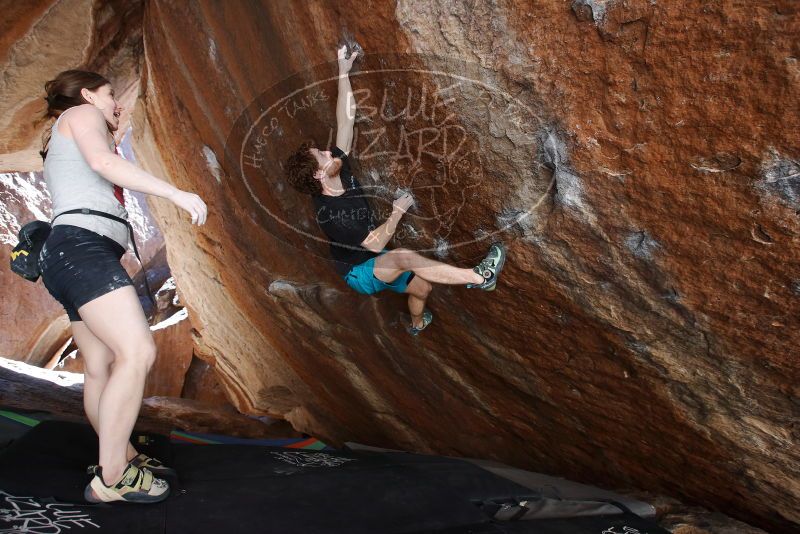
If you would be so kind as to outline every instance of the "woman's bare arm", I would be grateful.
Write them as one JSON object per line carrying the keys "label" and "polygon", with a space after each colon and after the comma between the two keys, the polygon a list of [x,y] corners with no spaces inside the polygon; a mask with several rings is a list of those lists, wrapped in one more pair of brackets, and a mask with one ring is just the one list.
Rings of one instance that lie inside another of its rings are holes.
{"label": "woman's bare arm", "polygon": [[65,119],[79,150],[89,166],[96,172],[114,184],[128,189],[167,198],[179,190],[167,182],[159,179],[133,164],[127,161],[111,150],[107,141],[107,128],[105,120],[101,112],[94,106],[88,104],[75,107]]}
{"label": "woman's bare arm", "polygon": [[89,166],[104,178],[116,185],[132,190],[168,199],[191,214],[193,223],[204,224],[207,214],[207,207],[197,195],[183,191],[145,171],[112,151],[107,142],[107,128],[105,119],[99,109],[89,104],[78,106],[64,119],[79,150]]}

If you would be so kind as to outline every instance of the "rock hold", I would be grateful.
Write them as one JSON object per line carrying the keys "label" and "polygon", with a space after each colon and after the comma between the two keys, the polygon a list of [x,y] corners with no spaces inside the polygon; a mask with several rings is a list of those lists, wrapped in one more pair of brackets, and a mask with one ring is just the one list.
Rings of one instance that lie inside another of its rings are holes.
{"label": "rock hold", "polygon": [[606,10],[609,4],[615,0],[573,0],[571,7],[579,21],[590,21],[601,22],[605,16]]}
{"label": "rock hold", "polygon": [[783,157],[773,152],[771,157],[762,163],[762,172],[763,182],[760,184],[763,189],[776,196],[794,208],[800,208],[800,162]]}
{"label": "rock hold", "polygon": [[647,260],[651,260],[655,250],[659,248],[659,243],[652,238],[646,231],[640,231],[629,234],[625,239],[625,246],[638,258]]}

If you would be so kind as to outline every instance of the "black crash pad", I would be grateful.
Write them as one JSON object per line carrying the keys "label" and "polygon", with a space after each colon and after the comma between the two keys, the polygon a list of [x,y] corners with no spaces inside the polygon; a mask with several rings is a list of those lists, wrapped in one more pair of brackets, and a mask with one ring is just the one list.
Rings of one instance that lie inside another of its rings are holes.
{"label": "black crash pad", "polygon": [[623,512],[604,516],[526,521],[494,521],[482,508],[481,503],[511,499],[535,499],[530,490],[468,462],[450,458],[402,453],[338,451],[310,451],[272,447],[237,445],[171,445],[165,436],[151,435],[139,437],[147,442],[140,450],[164,460],[178,471],[179,479],[170,479],[173,493],[167,501],[154,505],[87,505],[81,496],[90,476],[85,474],[86,466],[96,461],[97,439],[90,426],[46,420],[0,452],[0,531],[40,533],[59,532],[169,533],[233,533],[237,532],[316,533],[524,533],[662,534],[667,531],[632,514]]}

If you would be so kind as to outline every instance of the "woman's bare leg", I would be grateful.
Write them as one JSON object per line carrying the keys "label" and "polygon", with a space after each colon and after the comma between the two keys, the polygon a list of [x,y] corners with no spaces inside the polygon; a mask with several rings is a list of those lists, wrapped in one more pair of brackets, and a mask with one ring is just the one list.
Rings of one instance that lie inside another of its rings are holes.
{"label": "woman's bare leg", "polygon": [[[100,399],[109,379],[114,356],[113,352],[88,329],[82,321],[71,323],[73,336],[76,344],[84,361],[84,387],[83,398],[86,415],[95,431],[99,435],[99,409]],[[127,448],[127,457],[128,461],[134,458],[138,453],[129,441]]]}
{"label": "woman's bare leg", "polygon": [[460,268],[427,258],[413,251],[399,247],[375,258],[375,265],[373,271],[376,278],[385,282],[390,282],[397,278],[402,272],[409,271],[429,282],[442,284],[457,285],[472,283],[480,284],[485,281],[483,277],[469,268]]}
{"label": "woman's bare leg", "polygon": [[99,463],[103,470],[103,478],[107,485],[118,482],[128,461],[127,448],[132,431],[140,409],[146,376],[155,360],[156,351],[152,336],[138,298],[132,286],[126,286],[108,293],[82,306],[78,311],[85,325],[92,334],[113,352],[114,360],[109,377],[99,399],[98,420],[98,432],[100,448]]}

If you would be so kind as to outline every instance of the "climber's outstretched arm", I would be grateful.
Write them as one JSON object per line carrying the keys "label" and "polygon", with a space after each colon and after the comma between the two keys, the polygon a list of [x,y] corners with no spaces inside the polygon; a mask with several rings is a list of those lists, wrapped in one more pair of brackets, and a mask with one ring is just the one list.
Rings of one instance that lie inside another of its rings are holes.
{"label": "climber's outstretched arm", "polygon": [[352,145],[354,120],[355,120],[356,105],[349,78],[349,73],[359,52],[353,52],[349,58],[346,58],[347,48],[344,44],[337,52],[338,65],[339,69],[338,92],[336,115],[337,117],[337,127],[336,144],[344,153],[349,154]]}

